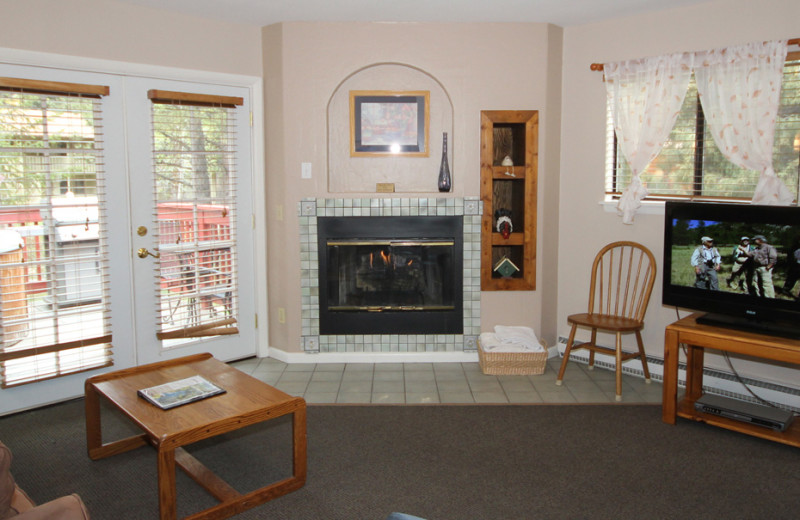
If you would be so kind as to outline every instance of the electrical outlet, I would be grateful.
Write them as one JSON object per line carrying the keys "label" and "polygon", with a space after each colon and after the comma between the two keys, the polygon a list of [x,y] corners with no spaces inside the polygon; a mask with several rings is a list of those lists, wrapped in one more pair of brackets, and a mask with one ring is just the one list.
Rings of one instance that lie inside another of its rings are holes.
{"label": "electrical outlet", "polygon": [[308,162],[305,162],[301,163],[301,178],[304,179],[311,179],[312,177],[312,163]]}
{"label": "electrical outlet", "polygon": [[286,313],[285,308],[278,308],[278,319],[279,323],[284,324],[286,323]]}

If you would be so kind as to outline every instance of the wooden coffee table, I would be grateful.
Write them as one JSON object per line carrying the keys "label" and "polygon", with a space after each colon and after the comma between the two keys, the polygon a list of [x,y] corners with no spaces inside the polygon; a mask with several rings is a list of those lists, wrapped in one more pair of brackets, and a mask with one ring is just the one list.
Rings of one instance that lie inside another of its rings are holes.
{"label": "wooden coffee table", "polygon": [[[200,354],[113,372],[89,378],[85,384],[86,428],[89,458],[95,460],[122,453],[149,443],[157,450],[159,507],[161,519],[176,520],[176,464],[221,503],[186,518],[197,519],[226,518],[298,489],[305,484],[307,471],[306,406],[303,398],[291,396],[215,359],[209,354]],[[181,447],[192,443],[282,416],[293,413],[293,476],[241,495]],[[137,390],[189,377],[197,374],[225,389],[226,393],[167,410],[163,410],[137,396]],[[102,443],[100,404],[101,395],[144,431],[139,435],[106,443]]]}

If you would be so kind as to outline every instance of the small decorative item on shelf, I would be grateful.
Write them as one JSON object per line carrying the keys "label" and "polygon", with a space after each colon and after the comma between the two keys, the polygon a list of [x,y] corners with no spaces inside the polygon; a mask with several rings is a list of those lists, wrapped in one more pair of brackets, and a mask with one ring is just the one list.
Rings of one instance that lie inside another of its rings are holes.
{"label": "small decorative item on shelf", "polygon": [[495,211],[496,227],[497,232],[501,233],[504,239],[508,239],[513,230],[513,225],[511,219],[512,211],[504,208],[500,208]]}
{"label": "small decorative item on shelf", "polygon": [[451,189],[451,179],[447,156],[447,133],[443,132],[443,145],[442,158],[439,172],[438,183],[438,188],[440,192],[449,192]]}
{"label": "small decorative item on shelf", "polygon": [[509,278],[519,271],[519,269],[511,260],[504,256],[500,261],[496,263],[493,270],[499,274],[504,278]]}
{"label": "small decorative item on shelf", "polygon": [[510,156],[506,155],[503,160],[502,159],[501,165],[506,167],[506,171],[503,173],[508,176],[514,177],[516,176],[513,171],[512,171],[507,168],[511,167],[515,166],[514,165],[513,161]]}

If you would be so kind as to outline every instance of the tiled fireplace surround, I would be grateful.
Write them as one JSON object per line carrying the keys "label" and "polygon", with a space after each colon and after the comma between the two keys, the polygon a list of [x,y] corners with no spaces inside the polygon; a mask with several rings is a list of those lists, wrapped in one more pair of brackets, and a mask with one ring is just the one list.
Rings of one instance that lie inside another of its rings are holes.
{"label": "tiled fireplace surround", "polygon": [[[477,338],[480,333],[480,241],[482,204],[478,197],[458,198],[305,198],[298,203],[300,234],[302,302],[302,349],[308,353],[424,353],[428,352],[449,353],[474,353],[477,348]],[[319,335],[319,290],[317,217],[336,217],[383,216],[463,216],[463,334],[384,334]]]}

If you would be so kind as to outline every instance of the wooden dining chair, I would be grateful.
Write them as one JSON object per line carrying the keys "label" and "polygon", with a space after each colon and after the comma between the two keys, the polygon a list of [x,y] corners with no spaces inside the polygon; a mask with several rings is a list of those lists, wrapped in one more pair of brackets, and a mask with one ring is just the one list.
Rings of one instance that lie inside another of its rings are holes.
{"label": "wooden dining chair", "polygon": [[[616,360],[616,401],[622,400],[621,376],[622,362],[632,358],[641,358],[646,383],[651,382],[641,335],[644,324],[644,318],[656,276],[655,258],[649,249],[635,242],[621,241],[609,244],[602,248],[594,259],[589,293],[588,312],[568,316],[567,320],[572,326],[557,379],[556,384],[561,385],[571,351],[579,349],[589,349],[589,368],[593,369],[596,352],[614,356]],[[622,333],[635,333],[639,352],[627,352],[622,350]],[[597,345],[597,331],[616,334],[615,348]],[[591,337],[589,342],[575,344],[575,335],[579,326],[591,329]]]}

